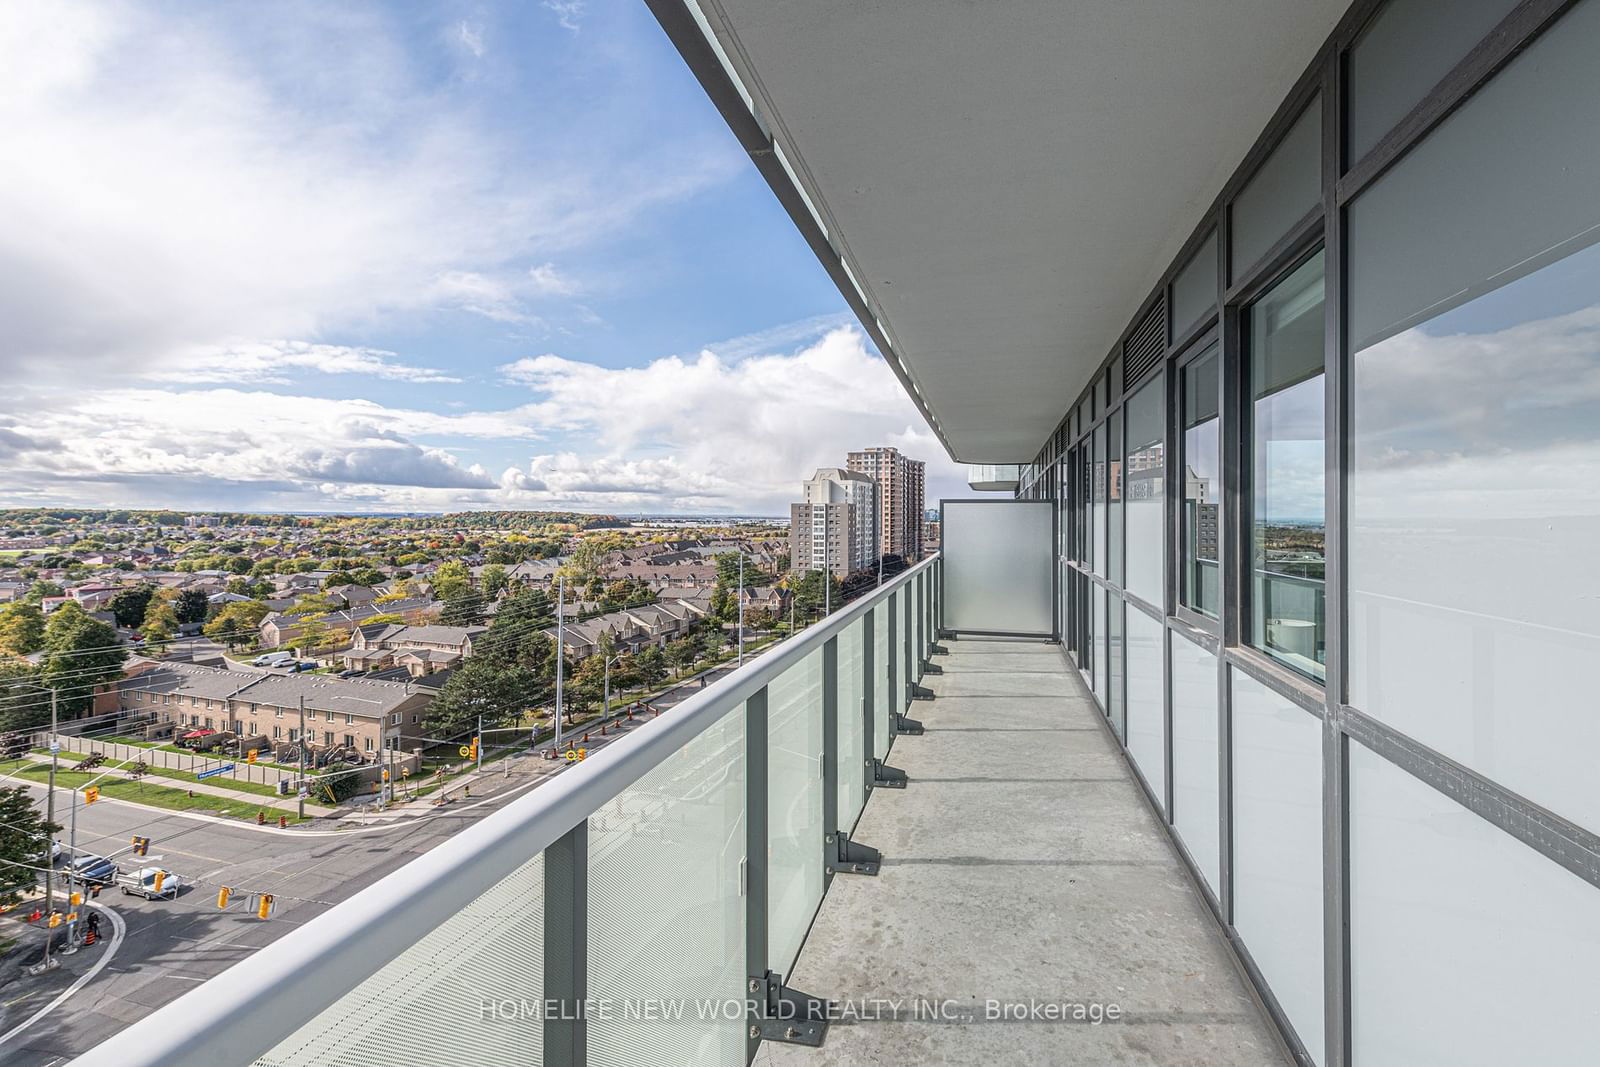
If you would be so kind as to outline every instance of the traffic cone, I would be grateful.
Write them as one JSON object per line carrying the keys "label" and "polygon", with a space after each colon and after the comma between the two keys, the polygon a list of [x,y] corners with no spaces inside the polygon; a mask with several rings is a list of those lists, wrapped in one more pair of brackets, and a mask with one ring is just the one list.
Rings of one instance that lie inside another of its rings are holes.
{"label": "traffic cone", "polygon": [[264,825],[266,816],[263,811],[258,810],[257,817],[258,825]]}
{"label": "traffic cone", "polygon": [[287,828],[287,816],[282,814],[281,813],[278,819],[279,828]]}
{"label": "traffic cone", "polygon": [[36,906],[35,908],[29,916],[27,920],[29,922],[35,922],[42,918],[42,911]]}

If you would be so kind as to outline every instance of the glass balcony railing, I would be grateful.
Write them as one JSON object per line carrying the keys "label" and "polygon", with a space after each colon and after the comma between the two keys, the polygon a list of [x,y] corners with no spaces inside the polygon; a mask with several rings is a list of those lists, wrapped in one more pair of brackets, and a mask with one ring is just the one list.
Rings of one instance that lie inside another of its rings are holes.
{"label": "glass balcony railing", "polygon": [[902,785],[905,777],[885,763],[898,733],[915,728],[905,713],[937,632],[940,559],[932,557],[768,652],[637,731],[613,743],[90,1051],[79,1063],[130,1065],[421,1063],[743,1066],[763,1039],[817,1044],[822,1038],[821,1004],[783,985],[834,876],[876,874],[878,854],[849,837],[874,789]]}

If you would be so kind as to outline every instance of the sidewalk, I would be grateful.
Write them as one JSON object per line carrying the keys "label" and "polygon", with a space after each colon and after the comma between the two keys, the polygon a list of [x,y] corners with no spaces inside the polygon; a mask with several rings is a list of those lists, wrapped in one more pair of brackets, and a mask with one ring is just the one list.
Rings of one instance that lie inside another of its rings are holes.
{"label": "sidewalk", "polygon": [[[231,789],[206,782],[192,782],[164,777],[155,773],[148,773],[134,780],[123,769],[108,769],[103,766],[94,771],[119,780],[130,780],[203,795],[224,798],[245,805],[294,813],[298,811],[298,802],[295,796],[278,797]],[[304,805],[307,816],[315,817],[333,814],[335,809],[308,802]],[[50,756],[29,752],[27,758],[38,763],[49,763]],[[63,769],[71,770],[63,764]]]}

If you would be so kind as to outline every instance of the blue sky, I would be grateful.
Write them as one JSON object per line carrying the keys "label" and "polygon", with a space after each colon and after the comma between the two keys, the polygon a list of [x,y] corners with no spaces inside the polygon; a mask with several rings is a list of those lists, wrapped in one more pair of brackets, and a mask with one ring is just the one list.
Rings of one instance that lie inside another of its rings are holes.
{"label": "blue sky", "polygon": [[930,463],[930,500],[959,491],[958,475],[641,2],[514,4],[7,4],[0,11],[0,61],[12,75],[0,118],[26,152],[0,176],[0,210],[19,223],[0,233],[0,366],[11,386],[0,399],[0,503],[358,510],[568,506],[600,511],[779,513],[814,466],[841,462],[846,448],[891,443]]}

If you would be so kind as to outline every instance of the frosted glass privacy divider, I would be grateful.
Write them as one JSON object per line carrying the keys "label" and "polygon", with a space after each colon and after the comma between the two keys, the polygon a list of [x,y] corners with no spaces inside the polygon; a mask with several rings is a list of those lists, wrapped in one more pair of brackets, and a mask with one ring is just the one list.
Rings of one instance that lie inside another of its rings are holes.
{"label": "frosted glass privacy divider", "polygon": [[[745,999],[745,901],[740,888],[745,843],[744,706],[742,702],[591,816],[588,831],[588,998],[614,1006],[602,1017],[591,1011],[587,1024],[588,1063],[597,1067],[674,1067],[687,1063],[743,1067],[746,1052],[745,1019],[736,1011],[700,1012],[697,1006]],[[623,1009],[629,1002],[642,1006],[684,1004],[681,1020],[632,1017]]]}
{"label": "frosted glass privacy divider", "polygon": [[851,830],[865,803],[865,776],[862,769],[866,755],[864,708],[864,636],[865,622],[864,618],[847,627],[837,638],[838,691],[837,706],[838,740],[838,812],[841,830]]}
{"label": "frosted glass privacy divider", "polygon": [[1352,739],[1349,746],[1352,1053],[1357,1064],[1448,1064],[1454,1067],[1512,1064],[1586,1064],[1595,1062],[1595,1030],[1600,1021],[1600,890]]}
{"label": "frosted glass privacy divider", "polygon": [[945,500],[941,502],[942,519],[943,599],[944,629],[957,633],[1053,636],[1054,565],[1052,551],[1055,536],[1053,504],[1045,500]]}
{"label": "frosted glass privacy divider", "polygon": [[1236,669],[1231,672],[1232,786],[1232,885],[1234,925],[1305,1048],[1320,1063],[1324,1058],[1322,721]]}
{"label": "frosted glass privacy divider", "polygon": [[1220,781],[1218,710],[1218,665],[1216,657],[1204,648],[1174,633],[1170,633],[1173,732],[1173,787],[1172,808],[1174,825],[1213,893],[1220,893],[1219,799]]}
{"label": "frosted glass privacy divider", "polygon": [[823,852],[823,690],[822,649],[817,649],[768,685],[769,966],[773,970],[788,975],[822,897],[824,887]]}
{"label": "frosted glass privacy divider", "polygon": [[889,683],[892,667],[888,634],[891,616],[886,600],[870,610],[873,621],[873,755],[880,759],[887,757],[889,746],[888,722],[893,710],[890,706]]}
{"label": "frosted glass privacy divider", "polygon": [[544,878],[542,852],[514,873],[466,905],[355,988],[341,994],[328,1007],[256,1061],[257,1067],[414,1062],[470,1062],[488,1067],[514,1067],[541,1060],[544,1022],[536,1011],[522,1011],[522,1004],[537,1005],[544,997]]}
{"label": "frosted glass privacy divider", "polygon": [[1127,749],[1164,810],[1167,805],[1165,764],[1166,759],[1164,639],[1164,626],[1130,604],[1126,612],[1125,638],[1127,649]]}

